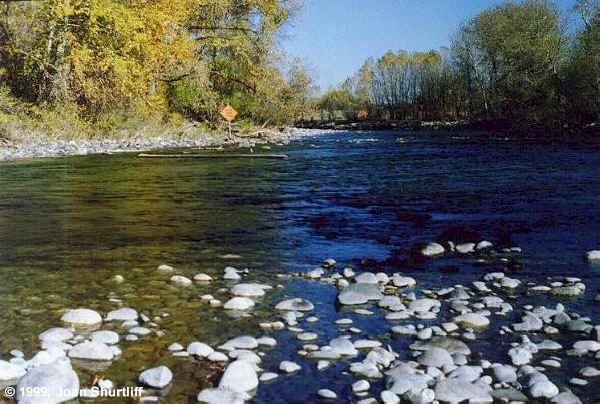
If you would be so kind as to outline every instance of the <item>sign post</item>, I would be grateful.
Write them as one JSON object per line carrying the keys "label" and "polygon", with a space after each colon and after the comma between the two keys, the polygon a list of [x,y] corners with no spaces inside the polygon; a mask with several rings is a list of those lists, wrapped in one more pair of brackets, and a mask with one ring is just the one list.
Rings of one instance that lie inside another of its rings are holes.
{"label": "sign post", "polygon": [[220,115],[228,122],[228,127],[229,137],[231,140],[231,122],[235,119],[238,114],[238,113],[234,108],[229,105],[227,105],[220,111]]}

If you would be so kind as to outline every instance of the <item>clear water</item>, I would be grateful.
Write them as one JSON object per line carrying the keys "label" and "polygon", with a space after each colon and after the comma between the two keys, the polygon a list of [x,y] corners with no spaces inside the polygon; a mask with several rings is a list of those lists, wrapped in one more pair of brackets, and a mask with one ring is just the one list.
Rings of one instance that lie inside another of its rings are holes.
{"label": "clear water", "polygon": [[[381,316],[361,317],[335,306],[336,291],[332,287],[306,281],[277,279],[276,274],[311,269],[328,257],[359,269],[407,272],[418,279],[421,287],[444,286],[474,281],[492,268],[480,268],[468,260],[437,260],[415,265],[406,261],[411,245],[433,239],[449,225],[466,225],[495,242],[522,246],[522,268],[514,275],[523,280],[544,282],[547,276],[568,275],[582,277],[588,288],[584,297],[566,302],[567,307],[600,322],[595,296],[600,290],[600,267],[587,265],[582,259],[583,252],[600,247],[600,143],[553,145],[480,138],[452,133],[339,133],[312,138],[271,150],[289,154],[289,160],[182,160],[140,159],[132,155],[92,156],[20,161],[0,164],[0,353],[5,359],[12,348],[22,349],[28,356],[38,350],[37,334],[52,326],[59,326],[63,309],[88,306],[104,313],[118,306],[108,300],[111,293],[118,295],[125,304],[153,317],[169,313],[159,324],[166,334],[121,344],[123,356],[106,369],[79,369],[84,387],[95,376],[107,377],[121,384],[134,384],[141,369],[164,363],[174,371],[174,383],[164,395],[167,402],[194,402],[197,393],[219,379],[219,371],[204,362],[172,358],[165,347],[176,341],[185,345],[197,339],[215,345],[244,332],[260,336],[259,321],[276,318],[271,304],[285,297],[305,297],[314,302],[321,321],[304,327],[319,333],[321,345],[340,333],[331,321],[350,316],[363,331],[362,337],[384,338],[407,359],[406,340],[384,337],[390,326]],[[295,353],[301,344],[288,330],[274,334],[280,345],[267,353],[262,367],[274,371],[281,359],[291,359],[303,365],[301,373],[260,386],[255,402],[312,402],[318,388],[333,388],[343,400],[351,400],[350,383],[355,379],[341,373],[348,365],[342,361],[322,373]],[[248,318],[233,318],[200,302],[199,296],[208,292],[225,301],[228,297],[223,281],[183,289],[174,286],[154,269],[167,262],[188,278],[201,271],[219,278],[225,265],[251,268],[249,279],[284,286],[269,293]],[[480,337],[481,356],[506,361],[505,349],[497,349],[498,337],[493,328]],[[600,401],[600,388],[593,382],[585,388],[572,388],[587,402]],[[431,220],[416,226],[397,212],[431,214]],[[566,383],[569,366],[579,369],[582,363],[567,363],[564,370],[547,372],[551,379]],[[457,273],[445,274],[439,268],[451,264],[461,268]],[[527,297],[537,304],[556,304],[546,297]],[[127,281],[117,286],[110,278],[121,273]],[[499,341],[505,345],[515,340],[508,336]],[[239,254],[239,259],[227,259],[224,254]]]}

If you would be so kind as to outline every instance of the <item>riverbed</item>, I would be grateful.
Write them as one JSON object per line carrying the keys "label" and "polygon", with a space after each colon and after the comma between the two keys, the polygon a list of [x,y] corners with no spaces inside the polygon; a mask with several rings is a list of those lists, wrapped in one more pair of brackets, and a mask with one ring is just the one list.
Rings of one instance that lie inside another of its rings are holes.
{"label": "riverbed", "polygon": [[[343,403],[355,400],[351,385],[360,378],[347,372],[352,358],[341,359],[322,371],[297,351],[303,346],[295,330],[265,331],[258,324],[281,319],[275,303],[291,297],[312,301],[317,322],[299,320],[301,329],[316,333],[318,346],[347,333],[354,339],[375,339],[392,348],[401,360],[409,360],[411,337],[392,335],[385,311],[368,304],[374,315],[364,315],[337,304],[338,288],[323,281],[302,279],[294,274],[318,268],[326,258],[335,259],[337,271],[348,266],[359,272],[401,273],[418,281],[410,291],[420,296],[424,289],[470,284],[491,272],[502,272],[523,282],[521,287],[501,295],[516,309],[478,334],[472,348],[477,358],[510,363],[507,352],[512,342],[520,342],[518,334],[499,334],[500,327],[519,320],[524,303],[554,307],[557,303],[599,324],[600,267],[584,260],[585,252],[600,248],[600,142],[548,144],[456,132],[338,132],[300,139],[288,145],[269,145],[264,152],[288,154],[287,160],[231,159],[142,159],[131,153],[22,160],[0,163],[0,296],[0,353],[6,361],[15,348],[29,358],[41,349],[38,335],[50,327],[62,327],[61,317],[66,310],[84,307],[105,314],[120,307],[132,307],[149,318],[151,334],[126,342],[127,331],[111,323],[102,327],[119,332],[122,354],[102,367],[73,363],[83,388],[98,377],[112,380],[117,386],[138,385],[138,374],[148,368],[164,364],[174,373],[167,389],[150,391],[166,402],[195,402],[198,392],[218,384],[224,367],[196,358],[175,356],[167,349],[174,341],[185,346],[198,340],[215,347],[238,335],[273,336],[278,346],[264,349],[260,368],[281,374],[273,381],[261,383],[254,395],[254,402],[312,402],[320,388],[332,389]],[[225,303],[235,282],[222,279],[225,266],[244,270],[243,280],[274,286],[253,308],[240,313],[209,305],[199,297],[208,294]],[[476,254],[446,254],[430,259],[414,259],[415,246],[438,239],[446,231],[492,242],[496,256],[483,260]],[[547,376],[562,389],[568,387],[584,402],[600,402],[598,378],[581,387],[568,382],[584,364],[600,367],[598,359],[562,355],[563,367],[548,370]],[[527,282],[544,286],[554,281],[547,277],[578,277],[587,288],[584,294],[568,299],[528,293]],[[172,283],[172,274],[192,278],[199,273],[209,274],[214,281],[183,286]],[[302,369],[288,376],[278,370],[281,360],[295,361]],[[583,337],[560,334],[551,337],[567,347]],[[372,380],[369,397],[379,397],[385,380]],[[354,330],[334,324],[338,319],[352,319]],[[163,263],[175,268],[168,276],[156,268]],[[438,324],[412,319],[401,324]],[[538,355],[534,365],[550,355]]]}

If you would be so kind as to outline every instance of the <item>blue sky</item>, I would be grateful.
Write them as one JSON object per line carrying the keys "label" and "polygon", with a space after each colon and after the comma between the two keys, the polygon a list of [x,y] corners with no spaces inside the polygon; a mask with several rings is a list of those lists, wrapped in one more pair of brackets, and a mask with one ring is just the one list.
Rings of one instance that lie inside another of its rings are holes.
{"label": "blue sky", "polygon": [[[285,51],[291,55],[300,57],[308,64],[322,90],[337,84],[355,72],[367,57],[379,57],[389,50],[421,50],[438,49],[449,44],[452,36],[462,22],[467,20],[486,8],[504,2],[500,0],[306,0],[306,6],[286,30],[281,42]],[[576,0],[557,0],[561,9],[570,10]]]}

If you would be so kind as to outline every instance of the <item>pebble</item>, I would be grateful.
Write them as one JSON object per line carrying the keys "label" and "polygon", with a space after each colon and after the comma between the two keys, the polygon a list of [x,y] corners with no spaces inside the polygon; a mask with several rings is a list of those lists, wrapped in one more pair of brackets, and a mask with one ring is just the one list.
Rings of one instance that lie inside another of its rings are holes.
{"label": "pebble", "polygon": [[261,374],[259,378],[259,381],[262,382],[266,382],[274,380],[278,378],[279,376],[278,374],[271,372],[266,372],[262,374]]}
{"label": "pebble", "polygon": [[445,251],[444,247],[440,244],[433,242],[429,243],[425,247],[420,250],[421,255],[425,256],[426,257],[431,257],[440,255],[445,253]]}
{"label": "pebble", "polygon": [[214,349],[207,344],[206,344],[202,342],[191,342],[187,347],[186,351],[191,355],[197,356],[203,358],[207,357],[214,352]]}
{"label": "pebble", "polygon": [[203,273],[199,273],[194,276],[193,279],[198,282],[212,282],[213,280],[213,279],[210,275]]}
{"label": "pebble", "polygon": [[174,270],[175,269],[171,266],[166,264],[162,264],[157,267],[157,271],[164,274],[167,273],[173,272]]}
{"label": "pebble", "polygon": [[352,390],[355,394],[358,393],[362,393],[368,391],[370,388],[370,384],[368,381],[364,380],[360,380],[352,384]]}
{"label": "pebble", "polygon": [[137,320],[138,316],[138,312],[131,308],[125,307],[109,312],[106,317],[106,321],[133,321]]}
{"label": "pebble", "polygon": [[291,361],[282,361],[279,366],[280,370],[286,373],[292,373],[297,371],[301,369],[301,366]]}
{"label": "pebble", "polygon": [[337,399],[337,394],[331,390],[327,389],[319,389],[317,393],[318,396],[323,399],[328,399],[333,400]]}
{"label": "pebble", "polygon": [[179,275],[175,275],[170,278],[171,282],[179,286],[187,287],[188,286],[192,285],[192,280],[186,277]]}

